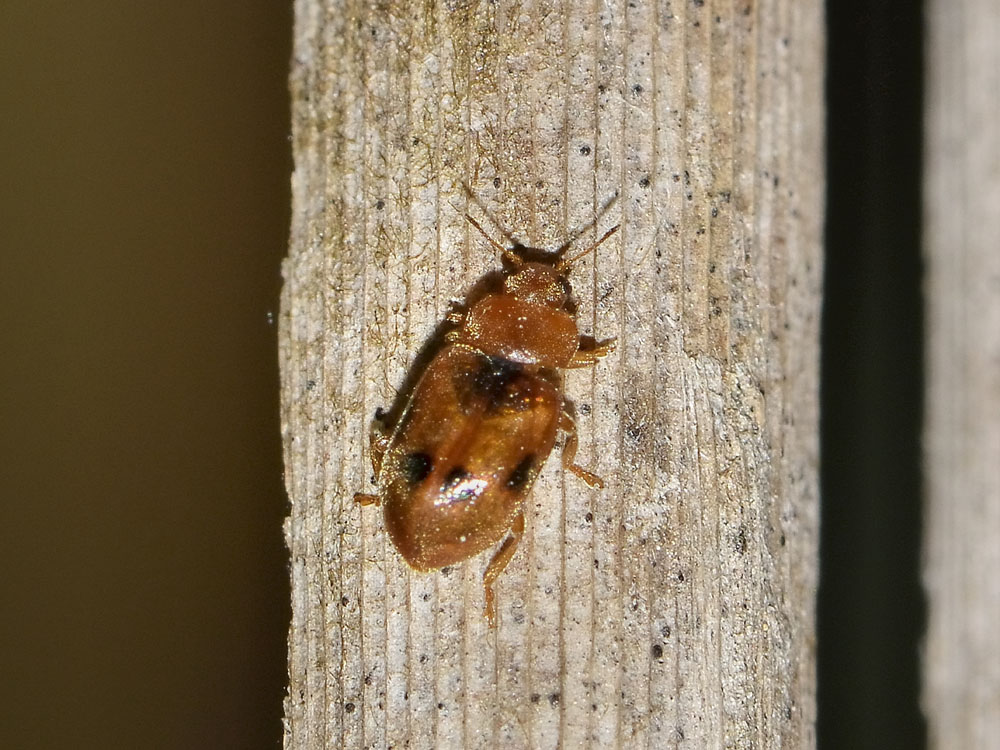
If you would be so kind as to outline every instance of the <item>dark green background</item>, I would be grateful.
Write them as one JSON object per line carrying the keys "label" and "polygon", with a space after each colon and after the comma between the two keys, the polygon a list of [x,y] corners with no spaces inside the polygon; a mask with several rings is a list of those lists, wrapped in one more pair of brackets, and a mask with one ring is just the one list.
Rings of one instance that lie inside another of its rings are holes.
{"label": "dark green background", "polygon": [[281,524],[287,510],[281,476],[275,314],[288,229],[290,156],[287,75],[290,56],[291,8],[286,2],[148,2],[3,0],[0,4],[0,305],[0,502],[0,602],[0,748],[242,748],[279,746],[285,641],[289,607]]}
{"label": "dark green background", "polygon": [[[286,510],[281,474],[274,324],[289,218],[288,70],[292,21],[290,2],[49,2],[6,0],[0,6],[0,622],[0,746],[14,748],[245,748],[279,746],[289,588],[280,526]],[[902,0],[844,0],[829,7],[829,190],[823,380],[823,560],[820,602],[820,739],[823,748],[914,748],[924,743],[918,707],[918,643],[924,617],[918,577],[921,354],[919,226],[921,34],[918,8]]]}

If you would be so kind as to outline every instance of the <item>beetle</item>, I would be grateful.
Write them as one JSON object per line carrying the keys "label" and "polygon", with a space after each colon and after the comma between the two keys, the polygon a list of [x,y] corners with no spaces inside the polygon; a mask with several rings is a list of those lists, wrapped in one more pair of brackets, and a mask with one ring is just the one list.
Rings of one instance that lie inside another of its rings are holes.
{"label": "beetle", "polygon": [[567,247],[536,260],[527,260],[524,247],[506,248],[489,236],[473,217],[465,217],[509,265],[500,288],[463,308],[455,308],[445,319],[453,327],[444,334],[444,346],[431,360],[417,382],[391,431],[377,415],[370,434],[370,453],[378,491],[374,494],[357,493],[354,500],[361,505],[381,505],[388,538],[411,567],[424,573],[466,560],[504,540],[483,572],[485,615],[491,628],[496,626],[494,583],[512,559],[525,528],[524,503],[561,430],[566,434],[561,465],[592,487],[604,487],[601,478],[573,462],[579,441],[569,402],[563,397],[560,370],[593,366],[614,349],[614,339],[583,348],[570,303],[568,273],[573,262],[596,249],[619,229],[616,225],[586,250],[567,260],[562,257]]}

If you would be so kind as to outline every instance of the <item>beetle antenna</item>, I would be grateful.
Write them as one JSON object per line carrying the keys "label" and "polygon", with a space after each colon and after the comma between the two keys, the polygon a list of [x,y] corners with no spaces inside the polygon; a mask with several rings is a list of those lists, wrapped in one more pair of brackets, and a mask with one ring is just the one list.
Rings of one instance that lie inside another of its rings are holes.
{"label": "beetle antenna", "polygon": [[470,215],[466,212],[465,217],[496,250],[500,252],[503,257],[515,265],[522,265],[524,261],[511,249],[501,245],[487,233],[479,223]]}
{"label": "beetle antenna", "polygon": [[561,259],[556,265],[556,269],[561,273],[565,273],[574,262],[594,251],[620,228],[620,223],[610,229],[599,239],[592,245],[583,251],[568,259]]}

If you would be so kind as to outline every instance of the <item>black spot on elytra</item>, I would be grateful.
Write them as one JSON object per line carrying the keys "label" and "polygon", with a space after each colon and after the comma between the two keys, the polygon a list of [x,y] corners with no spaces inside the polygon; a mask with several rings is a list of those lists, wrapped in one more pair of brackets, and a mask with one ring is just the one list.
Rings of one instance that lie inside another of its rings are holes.
{"label": "black spot on elytra", "polygon": [[476,373],[475,380],[475,388],[489,399],[491,403],[501,402],[509,388],[521,374],[523,368],[519,364],[501,357],[487,357]]}
{"label": "black spot on elytra", "polygon": [[409,484],[417,484],[428,476],[433,467],[433,459],[427,453],[415,452],[402,457],[401,462],[401,472]]}
{"label": "black spot on elytra", "polygon": [[524,397],[525,380],[522,365],[500,357],[486,357],[475,375],[474,387],[478,395],[486,401],[488,412],[519,411],[527,406],[527,401]]}
{"label": "black spot on elytra", "polygon": [[535,460],[534,454],[527,454],[513,470],[507,480],[506,485],[509,490],[516,491],[523,489],[531,478]]}
{"label": "black spot on elytra", "polygon": [[454,381],[457,396],[463,412],[468,413],[483,410],[488,414],[495,414],[520,411],[530,408],[532,403],[530,396],[532,389],[531,379],[525,374],[522,364],[503,358],[480,355],[476,366],[455,374]]}
{"label": "black spot on elytra", "polygon": [[442,490],[446,491],[451,489],[469,476],[469,472],[463,467],[459,466],[452,469],[446,476],[442,485]]}

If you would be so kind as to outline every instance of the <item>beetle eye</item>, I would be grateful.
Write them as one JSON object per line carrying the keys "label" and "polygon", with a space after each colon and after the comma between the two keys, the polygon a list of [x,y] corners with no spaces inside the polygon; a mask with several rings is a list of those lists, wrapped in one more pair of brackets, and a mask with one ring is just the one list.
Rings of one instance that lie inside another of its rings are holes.
{"label": "beetle eye", "polygon": [[506,485],[509,490],[513,491],[517,491],[524,488],[530,479],[535,462],[535,458],[534,454],[527,454],[513,470],[507,480]]}
{"label": "beetle eye", "polygon": [[427,453],[415,452],[402,457],[400,469],[406,480],[411,484],[417,484],[428,476],[432,469],[433,465],[433,460]]}

